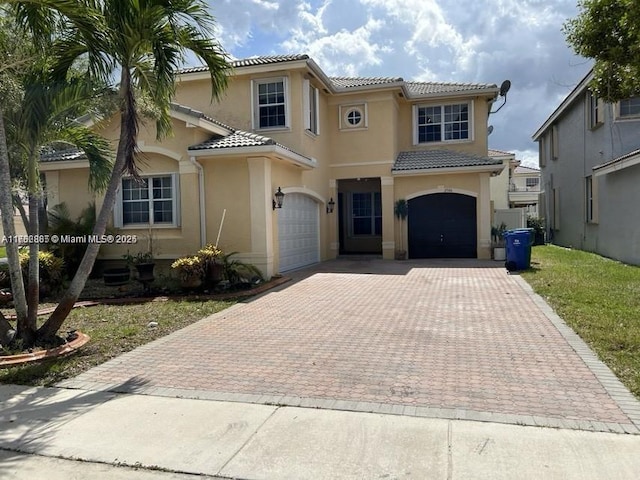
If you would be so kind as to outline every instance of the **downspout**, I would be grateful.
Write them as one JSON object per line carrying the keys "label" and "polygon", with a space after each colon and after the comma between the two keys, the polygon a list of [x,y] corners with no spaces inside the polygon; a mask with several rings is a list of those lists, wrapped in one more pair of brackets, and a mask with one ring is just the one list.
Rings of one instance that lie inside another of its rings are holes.
{"label": "downspout", "polygon": [[195,157],[191,156],[190,155],[189,159],[191,163],[195,166],[198,172],[199,199],[200,221],[200,242],[202,248],[206,245],[206,210],[204,176],[204,170],[202,165],[197,161]]}

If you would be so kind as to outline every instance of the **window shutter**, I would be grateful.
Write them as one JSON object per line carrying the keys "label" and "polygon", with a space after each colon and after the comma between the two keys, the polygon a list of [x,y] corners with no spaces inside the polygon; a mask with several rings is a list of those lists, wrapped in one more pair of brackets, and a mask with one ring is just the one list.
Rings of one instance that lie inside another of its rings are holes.
{"label": "window shutter", "polygon": [[180,177],[179,173],[171,173],[172,181],[172,185],[174,201],[173,203],[174,215],[174,223],[176,227],[181,227],[181,214]]}
{"label": "window shutter", "polygon": [[412,114],[413,136],[413,145],[417,145],[418,143],[418,109],[417,105],[413,105],[412,108]]}
{"label": "window shutter", "polygon": [[311,130],[311,118],[310,99],[311,101],[310,94],[310,81],[307,79],[303,79],[303,105],[304,113],[303,111],[304,125],[304,130]]}
{"label": "window shutter", "polygon": [[319,99],[319,90],[318,88],[314,88],[313,93],[314,91],[315,103],[315,114],[314,112],[315,118],[315,133],[320,136],[320,115],[319,110],[320,112]]}
{"label": "window shutter", "polygon": [[123,219],[122,196],[122,181],[120,181],[120,185],[116,192],[116,199],[113,211],[113,222],[115,228],[123,228]]}

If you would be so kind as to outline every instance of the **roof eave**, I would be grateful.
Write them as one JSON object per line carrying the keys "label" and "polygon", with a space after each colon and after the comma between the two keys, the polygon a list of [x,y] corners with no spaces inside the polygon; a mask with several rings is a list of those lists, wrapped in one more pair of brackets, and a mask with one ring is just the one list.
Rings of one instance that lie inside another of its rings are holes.
{"label": "roof eave", "polygon": [[63,170],[83,168],[89,168],[89,161],[85,158],[79,158],[81,159],[69,160],[60,160],[40,161],[39,166],[39,171],[50,171]]}
{"label": "roof eave", "polygon": [[499,93],[499,89],[497,88],[487,88],[455,91],[451,92],[438,92],[422,94],[410,94],[407,89],[406,97],[410,100],[416,100],[438,98],[454,98],[476,96],[484,96],[488,98],[493,98]]}
{"label": "roof eave", "polygon": [[543,124],[532,136],[533,141],[538,141],[539,139],[566,110],[572,105],[575,100],[587,90],[588,85],[591,81],[593,77],[593,69],[587,73],[587,74],[560,104],[545,121]]}
{"label": "roof eave", "polygon": [[431,168],[425,169],[403,170],[396,170],[392,169],[391,173],[395,176],[417,176],[432,175],[449,174],[472,173],[494,173],[496,174],[500,172],[504,169],[504,164],[498,164],[494,165],[480,165],[476,166],[454,167]]}
{"label": "roof eave", "polygon": [[279,145],[259,145],[255,146],[246,146],[238,147],[216,148],[208,149],[206,148],[189,150],[189,155],[193,157],[201,157],[240,156],[261,154],[274,156],[289,163],[296,165],[307,170],[311,170],[317,166],[317,162],[313,159],[289,150]]}
{"label": "roof eave", "polygon": [[624,158],[601,165],[593,167],[592,171],[594,176],[598,177],[612,173],[640,164],[640,151],[637,154]]}

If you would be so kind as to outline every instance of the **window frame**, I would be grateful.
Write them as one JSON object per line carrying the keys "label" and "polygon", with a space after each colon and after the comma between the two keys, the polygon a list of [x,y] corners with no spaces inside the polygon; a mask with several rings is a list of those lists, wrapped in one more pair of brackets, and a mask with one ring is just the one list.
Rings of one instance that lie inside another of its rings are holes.
{"label": "window frame", "polygon": [[[381,192],[375,191],[369,192],[350,192],[350,217],[349,228],[351,237],[363,238],[380,237],[382,236],[382,213]],[[357,195],[370,196],[371,213],[367,215],[355,215],[354,210],[356,202],[354,197]],[[356,233],[355,220],[358,219],[365,219],[369,218],[370,233]],[[376,232],[376,228],[379,223],[379,233]]]}
{"label": "window frame", "polygon": [[[640,95],[634,96],[617,102],[616,108],[617,112],[617,119],[622,121],[627,120],[636,120],[640,119]],[[636,103],[635,108],[637,108],[637,113],[624,114],[622,113],[623,107],[623,102],[635,102]]]}
{"label": "window frame", "polygon": [[[537,177],[525,177],[525,187],[528,188],[535,188],[540,186],[540,177],[535,176]],[[532,184],[530,186],[530,180]]]}
{"label": "window frame", "polygon": [[303,84],[303,89],[304,125],[305,131],[314,135],[318,136],[320,133],[319,97],[319,89],[312,84],[308,79],[304,79]]}
{"label": "window frame", "polygon": [[[147,180],[148,198],[142,200],[147,200],[149,218],[149,222],[133,222],[125,223],[124,218],[124,204],[125,202],[123,193],[125,181],[130,181],[134,177],[126,176],[121,178],[119,187],[116,194],[116,203],[114,207],[114,226],[121,229],[160,228],[175,228],[180,227],[180,189],[179,174],[175,172],[169,173],[157,173],[141,175],[141,178]],[[171,204],[172,222],[154,222],[154,202],[171,200]],[[171,199],[154,199],[153,194],[153,179],[158,179],[160,178],[170,178],[171,195]]]}
{"label": "window frame", "polygon": [[[341,130],[363,130],[368,128],[368,107],[366,102],[359,103],[355,103],[340,105],[339,108],[339,124]],[[348,117],[351,112],[358,112],[360,116],[360,121],[356,124],[351,124],[348,119]]]}
{"label": "window frame", "polygon": [[593,130],[599,127],[604,124],[604,102],[593,92],[589,91],[587,94],[588,102],[588,108],[589,128]]}
{"label": "window frame", "polygon": [[[252,126],[253,130],[267,131],[282,130],[286,130],[290,129],[290,109],[289,86],[288,77],[284,76],[278,76],[276,77],[270,77],[253,79],[251,84],[252,90]],[[260,124],[260,110],[274,104],[259,105],[260,85],[282,83],[283,87],[284,105],[284,125],[268,126],[262,127]]]}
{"label": "window frame", "polygon": [[[468,143],[474,141],[474,101],[461,102],[451,102],[436,104],[413,104],[413,145],[431,145],[461,143]],[[428,124],[419,124],[420,110],[428,108],[439,108],[440,140],[420,141],[420,127]],[[466,123],[467,138],[462,138],[446,139],[446,126],[455,124],[457,123],[461,124]],[[445,111],[447,107],[456,107],[467,106],[467,117],[466,121],[460,120],[453,122],[447,122],[446,117],[451,114]]]}

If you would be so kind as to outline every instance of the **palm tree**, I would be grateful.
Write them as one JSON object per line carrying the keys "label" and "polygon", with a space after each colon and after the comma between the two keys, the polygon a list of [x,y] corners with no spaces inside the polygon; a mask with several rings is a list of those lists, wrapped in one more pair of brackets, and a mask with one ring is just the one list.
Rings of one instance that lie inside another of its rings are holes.
{"label": "palm tree", "polygon": [[[175,76],[184,61],[187,51],[194,54],[209,68],[213,98],[218,97],[226,86],[228,65],[227,56],[213,36],[214,21],[203,0],[75,0],[3,0],[16,6],[20,18],[41,31],[53,12],[63,17],[65,28],[58,31],[50,50],[57,59],[53,72],[59,78],[64,79],[80,57],[86,58],[88,75],[106,80],[115,75],[119,76],[118,91],[119,99],[120,131],[114,164],[93,233],[100,236],[104,233],[116,199],[116,192],[124,172],[138,176],[135,160],[136,146],[140,115],[137,105],[141,95],[147,97],[158,111],[156,123],[159,140],[170,131],[170,102],[175,91]],[[89,244],[77,272],[55,310],[37,332],[39,338],[52,337],[57,333],[83,289],[98,254],[99,244]]]}
{"label": "palm tree", "polygon": [[[96,91],[84,78],[73,77],[63,82],[50,78],[47,71],[36,63],[22,76],[23,92],[21,100],[14,110],[4,113],[13,143],[26,160],[26,184],[29,201],[29,220],[27,224],[29,234],[34,235],[40,234],[39,219],[39,209],[42,190],[40,185],[39,160],[41,152],[45,146],[56,149],[72,147],[81,151],[89,161],[89,188],[95,192],[105,189],[111,169],[111,153],[107,141],[86,127],[72,121],[78,110],[92,98]],[[26,300],[27,318],[18,320],[17,336],[29,345],[35,341],[37,328],[37,312],[39,301],[39,255],[40,245],[33,241],[29,246],[29,264]],[[47,61],[42,58],[37,61]]]}

